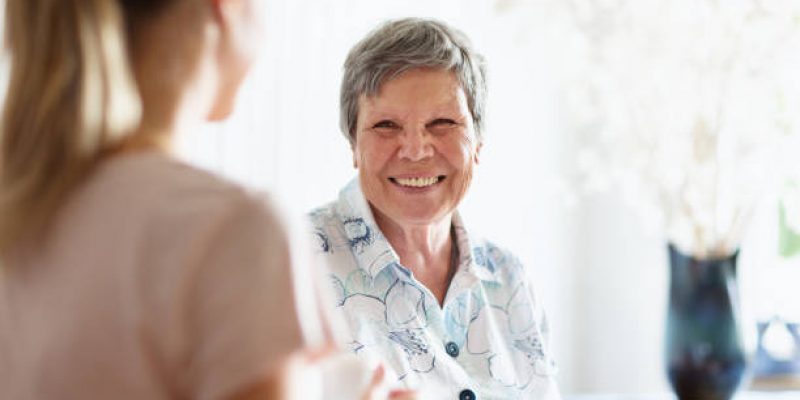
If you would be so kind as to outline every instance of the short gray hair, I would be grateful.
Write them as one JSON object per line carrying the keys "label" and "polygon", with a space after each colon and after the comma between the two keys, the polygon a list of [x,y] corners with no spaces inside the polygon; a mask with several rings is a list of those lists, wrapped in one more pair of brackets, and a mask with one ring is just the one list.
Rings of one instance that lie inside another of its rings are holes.
{"label": "short gray hair", "polygon": [[340,129],[352,146],[356,143],[356,131],[359,108],[358,102],[361,95],[372,96],[377,94],[382,84],[397,77],[408,70],[419,68],[433,68],[449,70],[454,72],[466,95],[469,110],[472,117],[478,141],[482,142],[487,91],[486,84],[486,65],[484,57],[473,49],[470,40],[460,31],[452,28],[440,21],[416,18],[405,18],[385,22],[372,31],[351,49],[344,64],[344,72],[340,92]]}

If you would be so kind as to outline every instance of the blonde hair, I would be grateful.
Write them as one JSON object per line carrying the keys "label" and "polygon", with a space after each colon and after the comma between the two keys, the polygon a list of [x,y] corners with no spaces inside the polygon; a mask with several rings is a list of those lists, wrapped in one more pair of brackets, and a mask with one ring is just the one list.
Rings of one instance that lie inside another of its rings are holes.
{"label": "blonde hair", "polygon": [[107,151],[133,132],[139,122],[141,106],[128,59],[125,18],[119,0],[6,0],[5,31],[6,49],[10,64],[9,81],[0,126],[0,254],[21,240],[34,238],[41,233],[71,190],[89,173]]}

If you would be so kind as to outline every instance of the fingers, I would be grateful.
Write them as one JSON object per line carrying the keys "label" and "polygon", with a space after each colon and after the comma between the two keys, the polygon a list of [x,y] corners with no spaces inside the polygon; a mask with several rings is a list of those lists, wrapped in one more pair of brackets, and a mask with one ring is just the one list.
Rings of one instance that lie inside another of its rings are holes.
{"label": "fingers", "polygon": [[[378,400],[385,397],[386,390],[383,386],[386,373],[384,365],[379,365],[374,371],[368,387],[367,386],[366,392],[362,395],[361,400]],[[384,397],[379,395],[384,394]]]}
{"label": "fingers", "polygon": [[316,396],[315,392],[321,385],[320,367],[323,362],[335,355],[338,350],[334,344],[327,343],[324,345],[313,348],[308,348],[296,351],[287,356],[269,378],[278,390],[279,396],[270,398],[292,399],[321,398],[321,394]]}
{"label": "fingers", "polygon": [[337,346],[332,343],[327,343],[319,347],[306,350],[300,353],[301,359],[307,364],[316,364],[334,355],[338,350]]}
{"label": "fingers", "polygon": [[391,400],[417,400],[418,398],[416,392],[412,390],[406,389],[399,389],[395,390],[392,390],[389,394],[388,398]]}
{"label": "fingers", "polygon": [[317,347],[304,349],[296,351],[287,356],[282,363],[282,369],[286,372],[296,372],[300,369],[317,366],[321,363],[335,355],[340,350],[332,343],[327,343]]}
{"label": "fingers", "polygon": [[370,387],[373,387],[378,385],[383,382],[384,379],[386,374],[385,367],[381,364],[376,368],[374,372],[371,380]]}

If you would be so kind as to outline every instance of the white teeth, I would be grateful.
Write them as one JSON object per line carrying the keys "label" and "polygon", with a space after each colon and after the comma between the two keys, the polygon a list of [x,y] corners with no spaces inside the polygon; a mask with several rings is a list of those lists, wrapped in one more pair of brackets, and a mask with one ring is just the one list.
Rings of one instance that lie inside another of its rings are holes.
{"label": "white teeth", "polygon": [[394,180],[398,183],[403,186],[414,187],[425,187],[433,185],[439,181],[439,177],[431,177],[427,178],[398,178]]}

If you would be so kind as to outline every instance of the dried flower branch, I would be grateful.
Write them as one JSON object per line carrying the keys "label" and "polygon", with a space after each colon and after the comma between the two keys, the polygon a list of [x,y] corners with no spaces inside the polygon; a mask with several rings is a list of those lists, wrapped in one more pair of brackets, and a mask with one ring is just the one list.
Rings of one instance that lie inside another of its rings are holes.
{"label": "dried flower branch", "polygon": [[800,129],[800,43],[800,3],[788,1],[640,0],[567,0],[563,3],[572,25],[564,39],[573,45],[566,49],[568,86],[567,101],[573,123],[571,131],[580,147],[571,179],[584,193],[615,188],[629,204],[639,209],[652,226],[662,226],[672,242],[699,258],[723,256],[735,251],[759,196],[782,186],[787,178],[800,170],[800,158],[784,148],[795,140]]}

